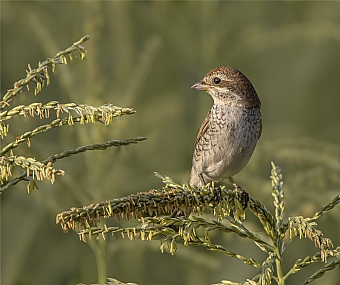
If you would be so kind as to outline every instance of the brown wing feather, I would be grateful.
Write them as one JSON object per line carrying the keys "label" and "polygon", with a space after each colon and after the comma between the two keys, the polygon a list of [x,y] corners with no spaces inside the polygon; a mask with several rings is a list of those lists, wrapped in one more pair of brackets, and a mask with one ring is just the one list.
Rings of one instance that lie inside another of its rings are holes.
{"label": "brown wing feather", "polygon": [[194,150],[196,150],[197,145],[199,141],[200,141],[202,137],[208,130],[210,126],[209,121],[210,123],[210,117],[211,109],[210,109],[205,118],[199,130],[194,146]]}
{"label": "brown wing feather", "polygon": [[206,134],[210,127],[210,117],[211,109],[210,109],[203,122],[200,128],[194,145],[193,164],[190,175],[190,185],[195,186],[199,186],[200,184],[204,185],[206,184],[204,180],[203,181],[202,173],[198,173],[198,170],[193,166],[196,165],[195,160],[198,161],[198,157],[202,155],[200,151],[198,150],[198,146],[199,142],[205,134]]}
{"label": "brown wing feather", "polygon": [[258,140],[261,136],[262,132],[262,117],[260,121],[260,127]]}

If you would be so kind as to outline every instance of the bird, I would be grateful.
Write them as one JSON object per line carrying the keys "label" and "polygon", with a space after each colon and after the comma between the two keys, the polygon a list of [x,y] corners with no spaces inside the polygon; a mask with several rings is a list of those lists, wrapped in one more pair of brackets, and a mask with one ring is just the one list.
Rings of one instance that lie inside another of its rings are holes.
{"label": "bird", "polygon": [[237,69],[227,66],[222,66],[213,69],[206,74],[202,80],[194,84],[191,88],[197,90],[202,90],[207,92],[213,99],[213,105],[207,114],[199,130],[194,146],[189,186],[193,186],[201,187],[211,182],[218,182],[235,175],[241,171],[246,165],[251,157],[262,132],[262,118],[260,109],[261,103],[253,85],[247,77]]}

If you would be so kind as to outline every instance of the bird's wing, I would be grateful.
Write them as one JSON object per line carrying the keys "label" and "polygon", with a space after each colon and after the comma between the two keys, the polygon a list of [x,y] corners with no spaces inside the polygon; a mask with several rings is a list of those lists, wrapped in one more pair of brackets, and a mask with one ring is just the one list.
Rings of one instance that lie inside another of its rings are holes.
{"label": "bird's wing", "polygon": [[202,165],[201,163],[197,163],[197,161],[201,159],[200,157],[204,155],[204,146],[205,142],[204,141],[204,137],[207,133],[210,127],[210,117],[211,109],[210,109],[203,122],[199,130],[194,146],[193,163],[190,175],[190,185],[195,186],[205,185],[206,184],[203,178],[202,171]]}
{"label": "bird's wing", "polygon": [[202,138],[207,132],[209,130],[210,124],[210,117],[211,109],[210,109],[205,118],[199,130],[194,146],[194,150],[196,150],[198,145]]}
{"label": "bird's wing", "polygon": [[262,119],[261,117],[260,123],[260,127],[258,139],[261,137],[262,131]]}

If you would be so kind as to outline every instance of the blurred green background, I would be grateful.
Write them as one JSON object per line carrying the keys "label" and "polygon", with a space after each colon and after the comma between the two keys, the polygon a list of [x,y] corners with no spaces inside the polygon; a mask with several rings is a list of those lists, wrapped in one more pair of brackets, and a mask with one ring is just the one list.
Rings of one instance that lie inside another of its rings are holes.
{"label": "blurred green background", "polygon": [[[86,34],[92,37],[85,45],[88,50],[88,61],[74,60],[67,66],[58,66],[56,72],[51,75],[51,85],[35,97],[31,90],[16,97],[15,104],[52,101],[84,103],[99,106],[105,103],[136,108],[137,114],[115,119],[109,127],[100,124],[57,128],[32,139],[30,148],[24,145],[14,151],[16,155],[29,155],[39,160],[78,146],[114,139],[147,136],[147,141],[124,148],[90,152],[59,161],[54,166],[66,170],[66,176],[58,178],[53,186],[47,181],[39,183],[40,190],[27,195],[25,182],[19,183],[1,196],[2,285],[41,284],[69,284],[98,282],[95,256],[89,245],[79,241],[74,231],[64,235],[59,225],[55,225],[55,215],[67,209],[161,187],[163,183],[153,175],[154,170],[163,173],[182,183],[188,182],[193,146],[199,127],[212,103],[210,96],[190,89],[191,85],[201,79],[212,68],[223,65],[232,66],[240,70],[252,81],[262,102],[263,132],[254,155],[245,169],[235,176],[235,181],[272,210],[270,172],[270,160],[283,168],[286,198],[286,216],[302,215],[311,216],[340,192],[340,2],[138,2],[63,1],[57,2],[1,1],[1,95],[13,86],[14,82],[24,77],[28,62],[32,66],[66,48]],[[223,279],[242,281],[255,275],[255,270],[239,261],[202,248],[181,246],[174,256],[159,251],[159,242],[131,242],[118,236],[108,238],[106,249],[108,275],[125,282],[135,282],[139,284],[195,284],[200,285],[216,283]],[[213,240],[229,249],[261,262],[265,256],[252,243],[230,234],[215,235]],[[295,260],[318,252],[311,241],[297,239],[286,252],[284,269],[288,270]],[[319,227],[336,245],[340,245],[339,208],[335,208],[319,221]],[[21,116],[10,121],[10,135],[1,143],[6,144],[25,132],[43,123],[37,118],[25,118]],[[320,267],[318,263],[288,279],[288,284],[299,284]],[[339,284],[340,272],[337,268],[312,284]],[[250,226],[261,235],[261,229],[248,212]],[[134,220],[122,225],[135,225]],[[54,120],[54,113],[48,121]]]}

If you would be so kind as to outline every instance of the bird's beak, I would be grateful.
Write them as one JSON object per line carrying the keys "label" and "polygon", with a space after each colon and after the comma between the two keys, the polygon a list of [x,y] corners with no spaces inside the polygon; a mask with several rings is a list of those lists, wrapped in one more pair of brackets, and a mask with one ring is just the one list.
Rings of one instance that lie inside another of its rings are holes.
{"label": "bird's beak", "polygon": [[203,81],[200,81],[196,83],[190,88],[193,89],[198,90],[202,90],[206,91],[208,88],[207,84]]}

